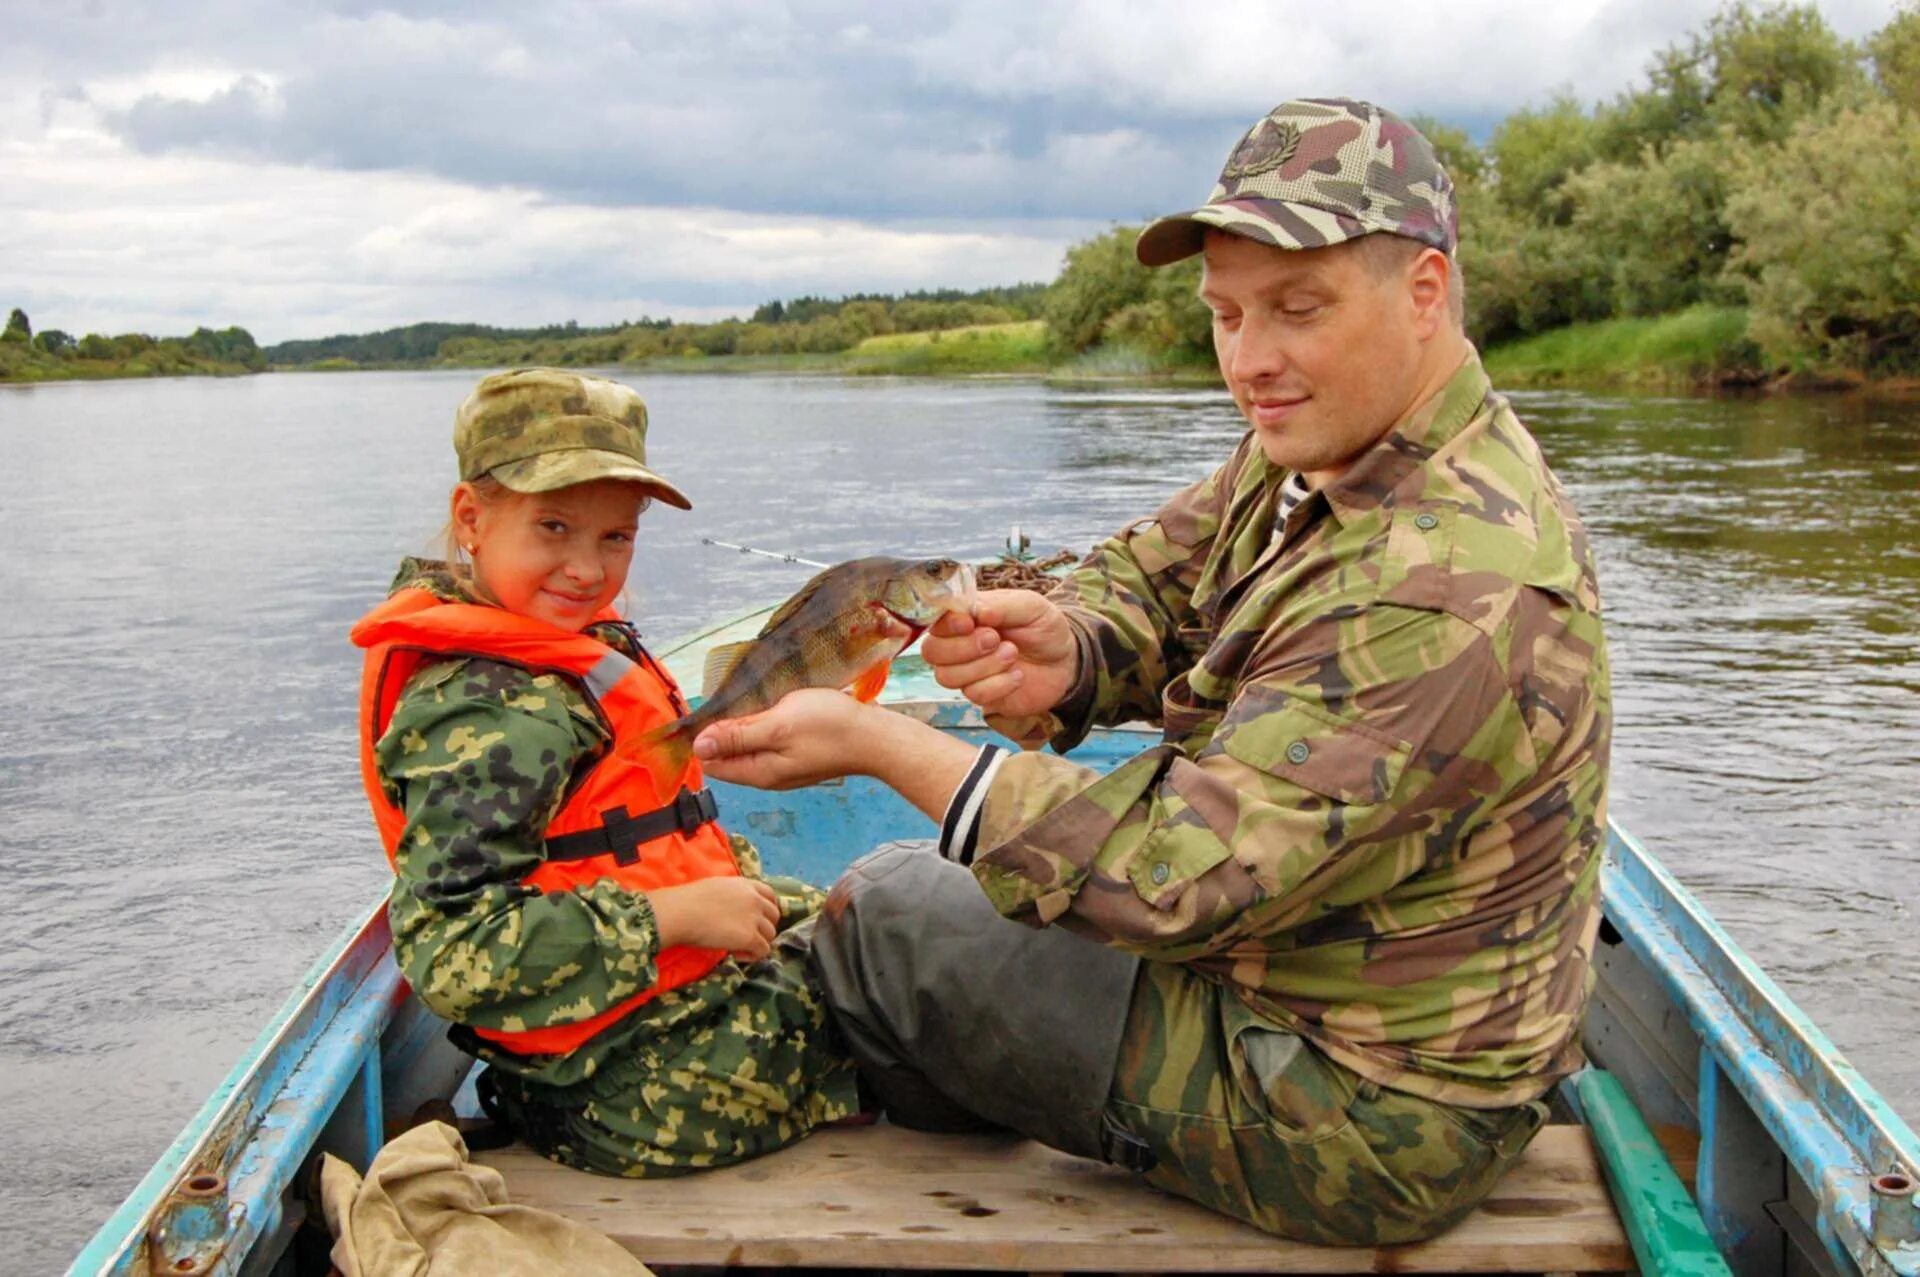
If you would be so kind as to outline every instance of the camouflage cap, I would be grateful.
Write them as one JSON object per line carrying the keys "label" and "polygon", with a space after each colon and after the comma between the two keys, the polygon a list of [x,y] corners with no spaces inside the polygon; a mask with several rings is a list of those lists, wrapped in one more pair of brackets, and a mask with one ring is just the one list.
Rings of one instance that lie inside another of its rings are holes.
{"label": "camouflage cap", "polygon": [[650,493],[679,508],[691,509],[690,500],[673,484],[646,466],[647,409],[636,392],[616,382],[553,368],[529,368],[494,374],[483,379],[456,411],[454,443],[463,482],[489,475],[508,488],[523,493],[545,492],[597,479],[630,480],[644,485]]}
{"label": "camouflage cap", "polygon": [[1148,267],[1166,265],[1201,252],[1206,229],[1213,227],[1285,249],[1317,248],[1380,231],[1402,235],[1451,253],[1459,235],[1453,185],[1427,139],[1399,116],[1370,103],[1339,98],[1286,101],[1254,125],[1233,150],[1205,207],[1159,219],[1145,230],[1136,243],[1137,258]]}

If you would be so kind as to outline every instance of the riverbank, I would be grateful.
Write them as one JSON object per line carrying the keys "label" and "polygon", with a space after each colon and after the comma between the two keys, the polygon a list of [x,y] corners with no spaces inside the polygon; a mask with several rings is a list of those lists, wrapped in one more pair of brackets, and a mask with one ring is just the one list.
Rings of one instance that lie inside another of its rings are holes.
{"label": "riverbank", "polygon": [[1492,347],[1485,352],[1486,364],[1495,384],[1515,386],[1610,386],[1703,390],[1764,385],[1771,379],[1758,349],[1748,338],[1748,314],[1741,308],[1698,306],[1664,316],[1623,318],[1570,325]]}
{"label": "riverbank", "polygon": [[[1616,319],[1571,325],[1491,347],[1482,353],[1495,383],[1502,386],[1612,388],[1699,392],[1738,389],[1825,392],[1850,389],[1909,395],[1917,388],[1911,378],[1826,377],[1769,370],[1748,334],[1748,313],[1742,308],[1697,306],[1670,315]],[[1145,382],[1218,386],[1220,378],[1210,359],[1177,359],[1129,345],[1102,345],[1064,357],[1049,346],[1044,320],[1027,320],[871,337],[846,350],[811,353],[701,355],[696,352],[632,361],[611,361],[611,366],[652,373],[694,373],[913,377],[1036,376],[1059,382]],[[0,345],[0,383],[195,375],[230,376],[256,371],[244,364],[206,359],[168,340],[133,358],[116,360],[55,356],[18,344]],[[426,360],[361,363],[338,357],[294,365],[274,365],[265,371],[345,372],[462,367],[482,370],[511,364],[499,351],[468,347],[454,356]],[[610,361],[570,357],[562,362],[583,366],[609,366]]]}
{"label": "riverbank", "polygon": [[0,384],[14,384],[188,376],[243,376],[259,370],[240,362],[212,359],[168,347],[172,342],[156,343],[150,350],[128,358],[84,358],[70,354],[54,355],[22,343],[0,343]]}

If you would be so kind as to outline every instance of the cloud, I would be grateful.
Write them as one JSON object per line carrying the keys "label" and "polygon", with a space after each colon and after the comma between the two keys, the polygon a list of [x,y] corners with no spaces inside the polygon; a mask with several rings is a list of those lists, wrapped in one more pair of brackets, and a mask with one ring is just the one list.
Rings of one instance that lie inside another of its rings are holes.
{"label": "cloud", "polygon": [[[1336,6],[1281,0],[1101,4],[1091,0],[934,0],[912,5],[803,0],[201,0],[190,24],[160,0],[89,0],[11,11],[0,55],[0,152],[9,180],[1,197],[34,231],[0,243],[0,277],[110,325],[114,306],[155,324],[216,304],[214,318],[286,332],[424,317],[596,319],[665,308],[680,316],[744,307],[779,293],[997,282],[1050,275],[1069,241],[1113,220],[1134,221],[1199,199],[1248,120],[1287,95],[1344,91],[1479,128],[1564,87],[1589,100],[1623,90],[1657,49],[1700,27],[1720,0],[1574,0],[1551,6],[1464,0],[1442,7],[1355,0]],[[1891,16],[1888,0],[1832,0],[1822,9],[1842,34],[1861,35]]]}
{"label": "cloud", "polygon": [[573,319],[599,324],[649,315],[695,320],[742,313],[764,299],[810,293],[989,285],[1051,276],[1064,243],[1091,228],[1050,226],[1033,231],[868,226],[851,220],[683,207],[613,207],[562,201],[525,188],[479,188],[437,177],[251,163],[210,156],[140,156],[108,138],[70,134],[48,147],[0,146],[0,163],[13,179],[0,186],[0,216],[10,228],[0,265],[10,290],[6,305],[23,305],[39,326],[70,330],[181,332],[199,324],[243,323],[264,341],[442,318],[516,325]]}

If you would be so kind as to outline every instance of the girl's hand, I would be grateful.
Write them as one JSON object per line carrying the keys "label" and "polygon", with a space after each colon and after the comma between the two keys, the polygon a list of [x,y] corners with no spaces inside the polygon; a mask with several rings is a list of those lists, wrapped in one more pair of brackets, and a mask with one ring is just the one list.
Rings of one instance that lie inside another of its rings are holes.
{"label": "girl's hand", "polygon": [[757,714],[713,724],[698,734],[692,749],[707,776],[760,789],[787,790],[853,774],[868,774],[875,738],[894,716],[841,692],[822,689],[805,689],[792,692],[770,709]]}
{"label": "girl's hand", "polygon": [[737,877],[715,877],[657,889],[647,893],[654,912],[661,949],[678,945],[725,950],[743,961],[756,962],[770,955],[781,910],[774,890],[762,880]]}

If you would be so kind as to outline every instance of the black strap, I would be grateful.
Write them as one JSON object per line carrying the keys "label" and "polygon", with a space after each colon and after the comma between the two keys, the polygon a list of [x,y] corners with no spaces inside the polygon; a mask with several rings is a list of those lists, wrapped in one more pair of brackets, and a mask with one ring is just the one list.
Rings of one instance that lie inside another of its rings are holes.
{"label": "black strap", "polygon": [[545,839],[545,851],[548,861],[572,861],[612,854],[620,865],[630,865],[640,860],[642,844],[676,833],[686,837],[718,816],[717,804],[710,789],[695,791],[682,788],[670,804],[636,815],[630,815],[622,804],[603,812],[601,826]]}

